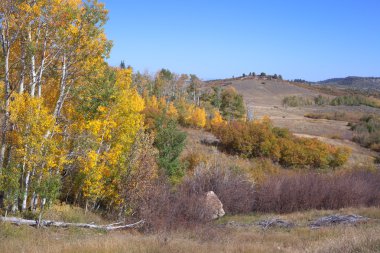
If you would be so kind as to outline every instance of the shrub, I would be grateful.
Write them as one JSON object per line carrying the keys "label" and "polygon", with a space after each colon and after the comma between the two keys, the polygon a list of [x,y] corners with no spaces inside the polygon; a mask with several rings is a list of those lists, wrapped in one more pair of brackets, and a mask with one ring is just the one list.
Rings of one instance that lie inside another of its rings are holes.
{"label": "shrub", "polygon": [[180,187],[180,191],[186,192],[189,194],[201,194],[210,191],[214,191],[223,204],[223,208],[227,214],[232,214],[247,213],[252,210],[254,202],[254,184],[244,173],[232,171],[231,169],[227,169],[205,166],[203,167],[199,167],[193,176],[186,178]]}
{"label": "shrub", "polygon": [[199,166],[203,164],[207,164],[209,160],[208,156],[204,153],[203,152],[195,151],[192,150],[181,159],[182,162],[186,167],[187,172],[191,173]]}
{"label": "shrub", "polygon": [[375,173],[363,171],[357,172],[347,172],[343,174],[321,174],[313,173],[283,174],[270,177],[257,188],[257,199],[254,210],[262,212],[271,212],[286,213],[314,209],[338,209],[347,207],[380,206],[380,172]]}
{"label": "shrub", "polygon": [[323,95],[318,95],[318,96],[314,98],[314,101],[315,105],[323,106],[324,105],[329,105],[330,103],[330,99],[327,97],[321,96]]}
{"label": "shrub", "polygon": [[214,191],[223,204],[223,208],[227,214],[247,213],[252,212],[254,200],[254,187],[252,182],[243,174],[237,174],[229,170],[205,167],[196,172],[193,176],[187,176],[179,186],[178,184],[174,190],[167,184],[165,178],[158,181],[155,187],[150,190],[141,206],[139,214],[141,218],[145,219],[152,230],[173,229],[183,226],[189,227],[195,225],[205,222],[206,215],[209,210],[205,207],[204,200],[205,193],[209,191]]}
{"label": "shrub", "polygon": [[206,123],[206,113],[205,109],[200,107],[196,107],[194,104],[190,104],[183,100],[178,102],[179,121],[181,125],[186,127],[201,128],[205,127]]}
{"label": "shrub", "polygon": [[241,155],[248,158],[258,157],[269,158],[277,162],[286,167],[319,168],[338,167],[342,165],[348,160],[350,153],[349,149],[345,148],[338,148],[322,142],[316,139],[298,138],[285,129],[277,128],[273,127],[269,118],[247,122],[232,122],[222,125],[217,128],[212,130],[215,135],[220,141],[222,148],[228,152]]}
{"label": "shrub", "polygon": [[219,127],[219,126],[224,124],[227,122],[223,120],[222,116],[219,111],[215,111],[213,115],[213,117],[210,121],[210,125],[211,129],[215,129]]}
{"label": "shrub", "polygon": [[298,96],[288,96],[290,97],[285,97],[282,102],[283,106],[296,107],[312,105],[313,103],[312,101],[306,98]]}
{"label": "shrub", "polygon": [[354,141],[365,147],[370,148],[375,151],[380,151],[380,118],[370,115],[360,118],[360,122],[356,124],[353,124],[351,128],[354,132],[354,136],[353,141]]}
{"label": "shrub", "polygon": [[145,198],[145,200],[140,207],[139,212],[139,216],[146,221],[149,230],[165,230],[174,229],[183,226],[189,227],[205,221],[202,219],[204,211],[202,200],[199,195],[193,194],[187,195],[180,191],[173,191],[165,179],[160,179],[162,180],[157,182],[154,188],[152,188]]}
{"label": "shrub", "polygon": [[330,105],[337,106],[337,105],[356,106],[364,105],[372,107],[378,107],[380,106],[377,100],[371,99],[371,98],[360,95],[347,95],[343,96],[339,96],[333,99],[330,103]]}

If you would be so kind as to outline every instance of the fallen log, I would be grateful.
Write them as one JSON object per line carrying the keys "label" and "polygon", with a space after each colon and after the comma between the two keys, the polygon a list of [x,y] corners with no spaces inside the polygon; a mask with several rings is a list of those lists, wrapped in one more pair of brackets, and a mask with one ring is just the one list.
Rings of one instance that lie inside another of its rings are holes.
{"label": "fallen log", "polygon": [[289,228],[294,227],[294,224],[290,222],[284,220],[278,219],[270,219],[266,220],[260,221],[256,224],[258,225],[264,229],[269,229],[267,228],[274,227]]}
{"label": "fallen log", "polygon": [[140,227],[144,224],[145,220],[141,220],[135,223],[129,224],[118,223],[105,225],[101,225],[81,223],[70,223],[58,221],[44,220],[43,220],[39,223],[38,224],[38,220],[30,220],[14,217],[0,217],[0,221],[2,222],[6,222],[17,225],[26,225],[38,227],[38,226],[49,227],[57,227],[61,228],[74,227],[82,228],[97,229],[109,231],[116,230],[120,230]]}

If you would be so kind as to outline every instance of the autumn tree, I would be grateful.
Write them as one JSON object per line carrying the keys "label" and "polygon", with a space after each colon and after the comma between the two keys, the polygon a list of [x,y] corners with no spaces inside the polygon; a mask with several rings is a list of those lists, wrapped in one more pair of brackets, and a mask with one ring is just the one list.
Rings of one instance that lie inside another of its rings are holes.
{"label": "autumn tree", "polygon": [[202,85],[202,82],[196,75],[192,74],[190,76],[190,83],[188,87],[188,91],[189,95],[193,100],[193,102],[199,106],[200,93],[200,89]]}
{"label": "autumn tree", "polygon": [[246,115],[246,111],[242,95],[238,94],[236,90],[231,87],[224,90],[223,91],[221,95],[221,102],[220,109],[224,118],[230,120],[239,120],[244,119],[245,115]]}
{"label": "autumn tree", "polygon": [[[65,162],[72,159],[68,139],[68,131],[73,125],[80,126],[79,122],[72,123],[80,118],[73,118],[73,91],[88,84],[88,77],[98,69],[105,68],[104,59],[108,54],[111,44],[106,38],[102,28],[107,18],[107,12],[102,4],[95,1],[66,0],[48,1],[0,1],[0,24],[1,64],[2,68],[0,72],[2,88],[4,115],[1,136],[0,161],[0,189],[11,201],[15,211],[20,204],[22,210],[29,208],[33,210],[39,205],[40,209],[56,197],[59,186],[61,172],[71,165]],[[18,189],[13,189],[14,185],[5,182],[20,182]]]}

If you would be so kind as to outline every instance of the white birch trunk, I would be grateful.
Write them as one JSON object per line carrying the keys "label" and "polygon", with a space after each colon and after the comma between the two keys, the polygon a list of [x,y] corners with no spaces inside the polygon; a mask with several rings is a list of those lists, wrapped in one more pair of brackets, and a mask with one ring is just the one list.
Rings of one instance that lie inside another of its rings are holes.
{"label": "white birch trunk", "polygon": [[[31,81],[30,88],[31,86],[30,93],[31,97],[33,97],[35,96],[35,92],[37,81],[36,65],[35,60],[35,56],[34,51],[31,56]],[[29,28],[28,35],[29,43],[32,43],[32,37],[31,28]]]}
{"label": "white birch trunk", "polygon": [[6,146],[6,138],[8,127],[10,113],[9,115],[10,95],[11,90],[10,88],[9,61],[9,57],[10,51],[8,47],[8,42],[4,41],[5,37],[4,39],[5,34],[2,34],[2,39],[3,47],[3,51],[5,59],[4,68],[5,75],[4,77],[5,91],[4,96],[5,106],[4,108],[5,112],[3,118],[3,122],[1,134],[1,139],[0,160],[0,174],[1,174],[3,166],[4,166],[4,161]]}
{"label": "white birch trunk", "polygon": [[62,61],[62,72],[60,86],[60,91],[58,99],[56,103],[56,104],[53,115],[54,115],[54,117],[58,118],[64,102],[64,100],[66,93],[66,86],[67,68],[66,61],[66,57],[64,54]]}
{"label": "white birch trunk", "polygon": [[27,202],[28,194],[30,179],[30,171],[28,171],[25,178],[25,187],[23,195],[22,207],[22,211],[25,211],[27,207]]}

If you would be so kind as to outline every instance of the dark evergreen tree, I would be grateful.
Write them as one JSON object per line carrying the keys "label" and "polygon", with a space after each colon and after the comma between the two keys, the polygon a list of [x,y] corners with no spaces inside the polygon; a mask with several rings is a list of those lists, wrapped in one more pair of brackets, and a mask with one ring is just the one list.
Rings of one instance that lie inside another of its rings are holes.
{"label": "dark evergreen tree", "polygon": [[120,67],[121,69],[125,69],[126,67],[124,60],[122,60],[120,64]]}
{"label": "dark evergreen tree", "polygon": [[183,167],[182,167],[179,159],[185,144],[186,137],[186,133],[182,132],[177,129],[177,122],[172,120],[168,120],[163,117],[157,122],[157,135],[155,139],[154,146],[158,149],[159,153],[158,162],[159,166],[165,171],[166,175],[170,177],[174,180],[183,176]]}

